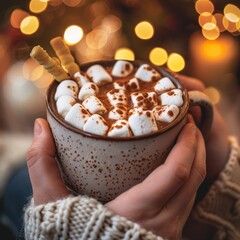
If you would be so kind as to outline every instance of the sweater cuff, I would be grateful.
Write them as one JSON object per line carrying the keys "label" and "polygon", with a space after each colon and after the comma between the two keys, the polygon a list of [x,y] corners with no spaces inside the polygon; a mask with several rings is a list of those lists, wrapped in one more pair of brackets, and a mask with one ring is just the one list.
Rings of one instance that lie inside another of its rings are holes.
{"label": "sweater cuff", "polygon": [[199,221],[215,226],[217,228],[216,239],[220,240],[224,239],[228,239],[229,236],[232,239],[240,239],[240,165],[239,148],[236,138],[230,137],[231,150],[228,162],[216,181],[213,183],[204,199],[197,205],[193,213],[195,218]]}
{"label": "sweater cuff", "polygon": [[94,199],[84,196],[71,196],[67,198],[43,205],[34,206],[33,199],[25,211],[25,236],[26,240],[31,239],[88,239],[123,239],[128,240],[133,239],[146,240],[150,239],[155,240],[164,240],[160,237],[155,235],[151,232],[141,228],[139,224],[133,222],[121,216],[115,215],[108,210],[101,204]]}

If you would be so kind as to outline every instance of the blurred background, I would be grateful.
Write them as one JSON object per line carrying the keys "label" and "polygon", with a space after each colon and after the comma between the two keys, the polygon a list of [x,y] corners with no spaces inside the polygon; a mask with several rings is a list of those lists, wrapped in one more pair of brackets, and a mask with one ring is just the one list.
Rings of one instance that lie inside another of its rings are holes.
{"label": "blurred background", "polygon": [[0,7],[0,146],[0,190],[12,169],[24,160],[25,153],[31,141],[33,124],[36,117],[45,117],[45,103],[44,99],[47,87],[53,79],[45,70],[28,56],[34,45],[41,45],[51,56],[55,56],[49,42],[53,37],[62,36],[71,49],[76,59],[80,63],[102,59],[135,59],[149,61],[156,65],[166,67],[173,71],[202,79],[207,87],[205,92],[220,109],[224,116],[231,134],[237,135],[240,140],[240,43],[240,0],[219,1],[215,0],[120,0],[116,1],[106,0],[27,0],[23,1],[15,0],[0,0]]}

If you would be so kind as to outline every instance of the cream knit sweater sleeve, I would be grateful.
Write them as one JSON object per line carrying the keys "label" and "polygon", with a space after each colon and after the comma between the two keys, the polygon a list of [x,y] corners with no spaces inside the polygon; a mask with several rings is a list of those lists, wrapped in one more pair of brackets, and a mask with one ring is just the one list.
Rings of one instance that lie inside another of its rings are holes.
{"label": "cream knit sweater sleeve", "polygon": [[230,138],[231,148],[229,159],[224,169],[220,174],[218,178],[210,188],[207,194],[204,199],[200,202],[194,210],[194,216],[196,220],[209,224],[213,226],[217,229],[216,234],[214,237],[214,240],[240,240],[240,158],[239,147],[236,138]]}
{"label": "cream knit sweater sleeve", "polygon": [[[25,236],[26,240],[56,239],[69,240],[69,239],[112,240],[117,240],[121,239],[128,240],[142,240],[154,239],[162,240],[162,238],[140,227],[141,226],[124,218],[113,214],[109,211],[101,204],[94,199],[83,196],[71,196],[67,198],[43,205],[34,206],[32,200],[25,212]],[[215,239],[218,240],[240,240],[240,170],[239,149],[236,139],[231,138],[231,151],[229,160],[224,169],[220,174],[218,178],[211,187],[204,199],[194,209],[194,215],[198,220],[215,226],[218,230]]]}
{"label": "cream knit sweater sleeve", "polygon": [[26,240],[54,240],[52,239],[61,240],[73,240],[77,239],[86,240],[98,240],[102,239],[109,240],[117,240],[121,239],[128,240],[162,240],[164,239],[142,228],[137,224],[126,219],[126,218],[114,215],[101,204],[94,199],[83,196],[71,196],[67,198],[43,205],[34,206],[33,202],[32,200],[25,212],[25,236]]}

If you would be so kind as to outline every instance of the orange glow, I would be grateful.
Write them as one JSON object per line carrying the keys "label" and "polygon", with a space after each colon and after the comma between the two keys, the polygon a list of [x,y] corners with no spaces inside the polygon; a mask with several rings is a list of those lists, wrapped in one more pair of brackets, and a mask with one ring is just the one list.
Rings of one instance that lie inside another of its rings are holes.
{"label": "orange glow", "polygon": [[115,51],[114,59],[119,60],[134,60],[135,58],[134,52],[131,49],[127,48],[120,48],[118,49],[117,49],[116,53]]}
{"label": "orange glow", "polygon": [[141,21],[143,22],[138,23],[135,28],[135,34],[141,39],[146,40],[152,38],[152,37],[154,34],[154,29],[151,23],[150,23],[146,21]]}
{"label": "orange glow", "polygon": [[207,0],[198,0],[197,2],[196,0],[195,7],[196,11],[200,14],[203,14],[201,13],[206,12],[213,13],[214,9],[214,6],[211,1]]}
{"label": "orange glow", "polygon": [[238,31],[239,27],[238,29],[238,21],[237,23],[229,21],[224,15],[223,21],[223,25],[226,29],[228,31],[232,33],[236,31]]}
{"label": "orange glow", "polygon": [[86,38],[86,42],[89,48],[90,47],[92,49],[99,49],[103,48],[106,44],[108,39],[108,35],[105,31],[96,29],[87,34]]}
{"label": "orange glow", "polygon": [[29,4],[29,8],[31,12],[36,13],[40,13],[44,11],[47,7],[48,3],[47,0],[31,0]]}
{"label": "orange glow", "polygon": [[224,48],[223,44],[220,43],[222,42],[216,41],[209,41],[207,40],[203,42],[202,47],[203,52],[208,58],[212,59],[216,59],[220,57],[223,53],[224,52]]}
{"label": "orange glow", "polygon": [[215,24],[211,23],[207,23],[203,26],[202,31],[202,33],[205,38],[209,40],[213,40],[217,39],[220,35],[220,32],[218,28]]}
{"label": "orange glow", "polygon": [[158,66],[164,65],[167,61],[168,57],[168,55],[165,49],[156,47],[157,48],[154,48],[150,51],[149,58],[152,63]]}
{"label": "orange glow", "polygon": [[12,26],[13,27],[19,29],[20,27],[20,23],[21,25],[22,20],[28,16],[30,15],[26,12],[20,9],[15,9],[12,13],[10,17],[10,22]]}
{"label": "orange glow", "polygon": [[30,35],[34,33],[38,30],[39,26],[39,21],[37,17],[33,16],[29,16],[25,18],[24,18],[21,23],[20,25],[20,29],[23,34]]}

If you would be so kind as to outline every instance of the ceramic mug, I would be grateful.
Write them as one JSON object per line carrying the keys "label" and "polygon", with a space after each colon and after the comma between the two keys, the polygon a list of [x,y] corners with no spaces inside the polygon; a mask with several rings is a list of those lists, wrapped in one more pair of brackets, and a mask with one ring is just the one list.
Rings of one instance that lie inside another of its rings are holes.
{"label": "ceramic mug", "polygon": [[[59,116],[56,110],[54,98],[55,91],[58,84],[55,80],[48,88],[46,100],[47,106],[47,118],[50,125],[55,142],[57,151],[56,157],[63,179],[70,190],[75,193],[89,195],[103,202],[109,201],[113,199],[123,192],[142,181],[157,167],[163,163],[175,142],[180,131],[186,123],[189,110],[192,106],[200,106],[202,113],[201,121],[199,126],[206,139],[211,128],[213,117],[213,107],[211,102],[207,96],[201,92],[197,91],[187,91],[171,73],[161,68],[154,66],[155,69],[161,73],[162,77],[169,77],[175,85],[183,91],[184,104],[177,118],[165,128],[155,133],[142,136],[136,136],[125,138],[116,138],[91,134],[78,129],[70,125]],[[103,66],[112,66],[116,61],[98,61],[80,65],[81,70],[85,71],[89,67],[95,64],[99,64]],[[141,66],[142,62],[135,61],[131,63],[136,67]]]}

